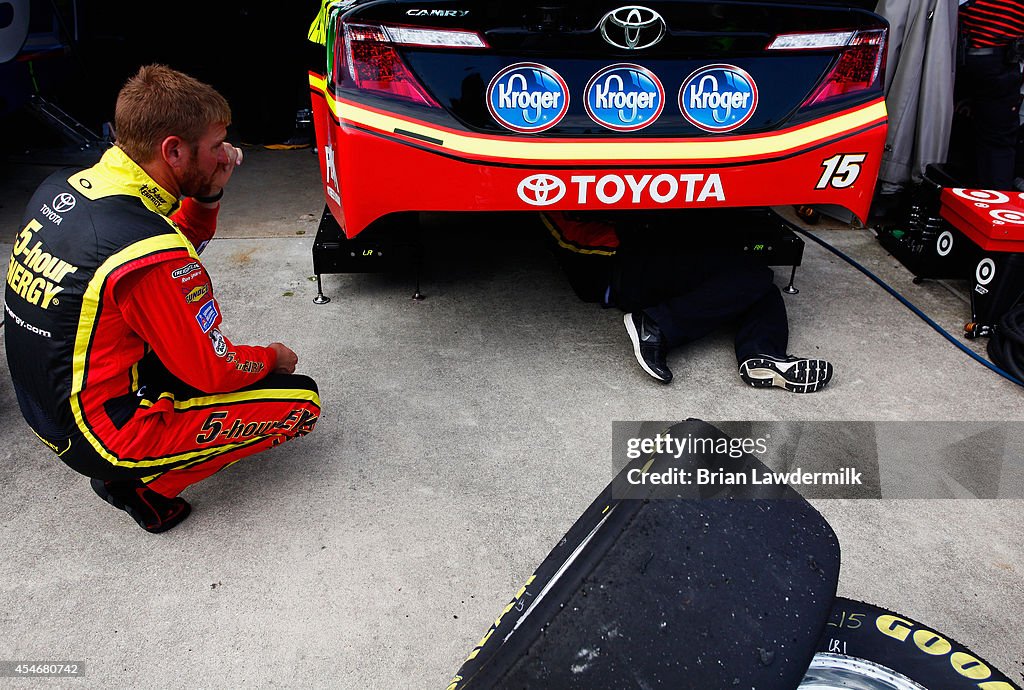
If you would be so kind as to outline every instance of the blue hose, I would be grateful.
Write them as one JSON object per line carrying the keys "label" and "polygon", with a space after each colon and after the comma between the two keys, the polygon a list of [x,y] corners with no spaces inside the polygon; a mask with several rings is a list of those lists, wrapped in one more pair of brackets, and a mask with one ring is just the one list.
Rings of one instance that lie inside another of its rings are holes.
{"label": "blue hose", "polygon": [[1023,382],[965,346],[933,320],[898,292],[873,273],[851,257],[804,229],[790,225],[792,229],[809,238],[851,265],[884,289],[924,321],[947,340],[981,364],[1019,386],[1024,386]]}

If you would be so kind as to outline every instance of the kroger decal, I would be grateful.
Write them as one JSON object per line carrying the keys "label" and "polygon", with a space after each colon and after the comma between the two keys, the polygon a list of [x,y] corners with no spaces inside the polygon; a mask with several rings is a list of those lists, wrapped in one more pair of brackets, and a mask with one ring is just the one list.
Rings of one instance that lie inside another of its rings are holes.
{"label": "kroger decal", "polygon": [[540,132],[555,126],[563,117],[568,110],[569,100],[568,88],[564,80],[556,71],[538,63],[515,63],[498,72],[489,84],[487,92],[487,106],[492,116],[506,128],[519,132]]}
{"label": "kroger decal", "polygon": [[679,107],[685,118],[700,129],[711,132],[728,132],[741,126],[751,118],[757,106],[758,94],[755,82],[746,71],[731,65],[717,64],[704,67],[694,72],[684,81],[679,93]]}
{"label": "kroger decal", "polygon": [[664,108],[664,88],[656,75],[641,66],[630,64],[616,64],[602,69],[589,80],[585,90],[585,105],[587,113],[595,122],[615,131],[634,131],[646,127],[658,118]]}

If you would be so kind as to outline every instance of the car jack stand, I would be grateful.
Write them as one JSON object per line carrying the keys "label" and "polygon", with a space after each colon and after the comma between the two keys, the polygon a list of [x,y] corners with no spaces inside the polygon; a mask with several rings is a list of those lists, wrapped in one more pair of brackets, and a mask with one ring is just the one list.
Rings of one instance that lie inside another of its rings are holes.
{"label": "car jack stand", "polygon": [[322,289],[322,274],[318,273],[316,274],[317,288],[317,295],[313,299],[313,303],[320,305],[329,303],[332,299],[324,295]]}
{"label": "car jack stand", "polygon": [[412,234],[417,225],[407,216],[397,216],[366,229],[354,238],[348,238],[325,205],[312,250],[313,268],[317,283],[317,293],[313,300],[314,304],[323,305],[332,301],[322,292],[322,274],[390,272],[399,267],[408,267],[410,260],[415,261],[415,290],[413,300],[423,300],[419,285],[422,248],[417,234]]}
{"label": "car jack stand", "polygon": [[796,274],[797,267],[795,264],[792,268],[790,279],[788,285],[783,288],[783,292],[787,294],[799,294],[799,289],[794,286],[795,272]]}
{"label": "car jack stand", "polygon": [[421,241],[419,229],[417,227],[415,235],[415,239],[412,248],[412,254],[413,268],[415,283],[414,293],[411,299],[416,302],[426,300],[426,295],[421,292],[420,287],[421,278],[423,263],[423,246]]}

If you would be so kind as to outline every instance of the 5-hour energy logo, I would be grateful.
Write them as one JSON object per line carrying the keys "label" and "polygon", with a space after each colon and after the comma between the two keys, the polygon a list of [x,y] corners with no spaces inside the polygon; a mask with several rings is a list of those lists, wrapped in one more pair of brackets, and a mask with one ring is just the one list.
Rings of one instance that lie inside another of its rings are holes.
{"label": "5-hour energy logo", "polygon": [[230,422],[226,421],[230,413],[226,411],[216,411],[210,413],[201,428],[201,433],[196,436],[196,444],[208,444],[219,438],[228,441],[237,440],[250,437],[268,435],[276,430],[293,431],[310,430],[319,417],[310,411],[299,409],[290,411],[284,418],[279,420],[247,421],[241,418],[236,418]]}
{"label": "5-hour energy logo", "polygon": [[7,283],[14,292],[31,304],[46,309],[59,303],[57,295],[64,289],[61,285],[66,276],[77,271],[77,267],[43,250],[41,240],[30,246],[36,232],[42,228],[41,223],[32,219],[15,239],[7,276]]}

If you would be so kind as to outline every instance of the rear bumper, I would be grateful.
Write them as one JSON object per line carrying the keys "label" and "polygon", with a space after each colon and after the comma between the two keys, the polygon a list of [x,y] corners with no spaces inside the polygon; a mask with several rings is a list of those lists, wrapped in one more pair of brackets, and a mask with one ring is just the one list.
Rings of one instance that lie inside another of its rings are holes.
{"label": "rear bumper", "polygon": [[838,204],[865,220],[871,203],[886,134],[886,110],[881,100],[792,128],[759,135],[689,139],[574,139],[533,137],[485,136],[438,126],[338,98],[325,91],[323,79],[309,75],[327,204],[350,239],[380,217],[403,211],[486,211],[716,208],[802,204]]}

